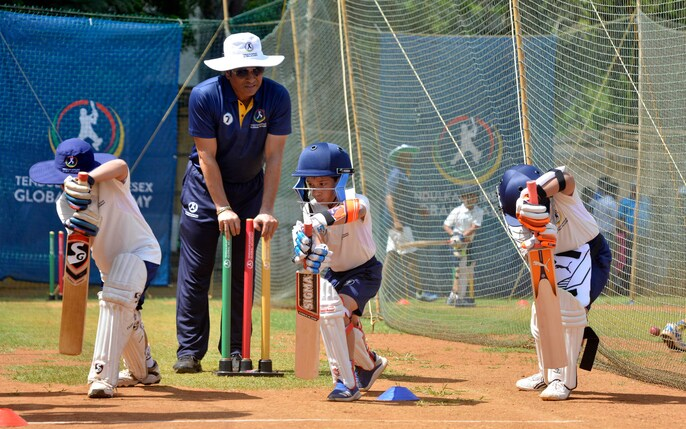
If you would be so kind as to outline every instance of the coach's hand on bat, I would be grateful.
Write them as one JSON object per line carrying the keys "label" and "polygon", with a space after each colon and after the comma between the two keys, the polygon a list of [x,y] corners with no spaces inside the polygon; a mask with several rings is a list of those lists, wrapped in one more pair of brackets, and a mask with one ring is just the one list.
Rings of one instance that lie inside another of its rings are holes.
{"label": "coach's hand on bat", "polygon": [[93,186],[94,182],[92,177],[88,176],[88,183],[81,184],[76,177],[67,176],[63,183],[63,188],[68,202],[71,208],[77,211],[86,210],[93,200],[98,199],[93,196]]}
{"label": "coach's hand on bat", "polygon": [[278,220],[272,215],[268,213],[259,213],[254,219],[254,225],[255,229],[261,232],[261,237],[266,240],[271,239],[275,233],[278,227]]}
{"label": "coach's hand on bat", "polygon": [[97,207],[94,211],[90,207],[84,210],[75,211],[72,217],[66,220],[65,227],[75,232],[83,234],[90,237],[95,237],[98,233],[101,222],[101,217],[97,211]]}

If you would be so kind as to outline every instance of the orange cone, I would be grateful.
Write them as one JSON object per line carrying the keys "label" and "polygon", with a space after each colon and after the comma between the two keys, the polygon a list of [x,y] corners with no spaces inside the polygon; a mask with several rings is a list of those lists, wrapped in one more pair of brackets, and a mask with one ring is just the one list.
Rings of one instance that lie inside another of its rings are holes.
{"label": "orange cone", "polygon": [[0,408],[0,427],[16,427],[29,425],[26,421],[9,408]]}

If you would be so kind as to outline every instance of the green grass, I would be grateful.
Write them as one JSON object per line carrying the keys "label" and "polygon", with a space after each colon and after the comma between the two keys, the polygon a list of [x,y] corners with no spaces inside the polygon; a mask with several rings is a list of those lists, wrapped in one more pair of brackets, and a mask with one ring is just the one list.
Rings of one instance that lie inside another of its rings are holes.
{"label": "green grass", "polygon": [[[327,364],[324,358],[320,362],[320,376],[313,380],[300,380],[293,375],[294,359],[293,346],[295,338],[295,311],[291,309],[272,309],[270,356],[275,371],[284,372],[284,377],[220,377],[215,375],[221,355],[218,350],[221,301],[215,298],[210,301],[211,332],[208,352],[202,362],[204,372],[192,376],[174,373],[172,366],[176,360],[176,350],[175,299],[170,297],[154,297],[146,300],[142,314],[153,352],[153,357],[159,362],[165,384],[183,387],[203,389],[279,389],[312,386],[328,386],[331,381]],[[42,298],[23,298],[17,301],[1,297],[0,306],[0,354],[26,353],[27,357],[19,364],[6,366],[0,370],[16,380],[29,383],[78,385],[85,384],[93,350],[98,316],[98,303],[92,292],[88,302],[86,328],[83,350],[81,356],[65,356],[57,353],[60,323],[61,307],[60,301],[46,301]],[[258,305],[253,312],[253,334],[251,344],[251,359],[256,369],[261,355],[261,309]],[[375,332],[398,332],[380,322],[375,324]],[[365,320],[366,329],[370,331],[369,320]]]}

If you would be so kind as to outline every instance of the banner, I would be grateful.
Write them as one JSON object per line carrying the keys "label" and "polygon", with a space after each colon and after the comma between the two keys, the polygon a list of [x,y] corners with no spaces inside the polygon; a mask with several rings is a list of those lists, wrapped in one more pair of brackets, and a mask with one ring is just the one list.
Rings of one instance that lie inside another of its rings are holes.
{"label": "banner", "polygon": [[[162,264],[152,284],[168,285],[170,269],[170,242],[174,192],[177,138],[176,107],[168,116],[149,147],[143,150],[177,94],[178,71],[182,29],[179,24],[154,24],[66,17],[56,17],[0,12],[0,136],[0,151],[3,173],[0,177],[0,244],[0,280],[9,277],[18,280],[44,282],[49,280],[49,232],[63,230],[56,213],[55,202],[60,192],[59,186],[44,186],[32,182],[28,175],[29,167],[36,162],[53,158],[56,146],[63,140],[78,137],[90,143],[96,152],[110,153],[127,161],[130,169],[140,160],[131,174],[131,190],[162,248]],[[98,269],[92,269],[91,282],[99,282]]]}
{"label": "banner", "polygon": [[[478,184],[486,191],[489,200],[479,191],[479,205],[484,211],[484,221],[472,246],[478,281],[484,282],[481,271],[497,272],[499,268],[487,265],[494,253],[503,253],[503,261],[522,264],[488,202],[499,208],[495,190],[504,171],[514,165],[524,163],[518,103],[519,92],[511,37],[487,37],[384,35],[381,39],[381,77],[393,69],[393,79],[381,79],[380,125],[378,133],[382,154],[388,155],[394,147],[404,143],[420,148],[413,158],[410,177],[413,183],[411,197],[420,209],[413,230],[415,240],[443,240],[448,238],[441,226],[449,213],[461,204],[460,191]],[[537,69],[528,96],[531,137],[539,153],[552,154],[553,118],[548,113],[553,112],[554,76],[556,41],[555,37],[527,37],[524,42],[526,64]],[[422,265],[432,265],[424,277],[429,284],[449,286],[452,282],[453,255],[451,247],[444,246],[421,249]],[[387,212],[380,223],[384,231],[391,226]],[[552,160],[539,160],[545,169],[553,167]],[[494,282],[502,284],[502,279],[494,278]]]}

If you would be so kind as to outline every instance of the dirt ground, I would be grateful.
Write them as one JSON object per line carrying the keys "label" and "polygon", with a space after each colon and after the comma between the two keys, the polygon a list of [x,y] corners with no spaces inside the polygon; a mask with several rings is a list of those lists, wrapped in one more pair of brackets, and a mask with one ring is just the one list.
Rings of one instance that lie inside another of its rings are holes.
{"label": "dirt ground", "polygon": [[[251,391],[216,391],[179,388],[162,383],[155,386],[120,389],[118,398],[97,400],[87,399],[85,386],[38,385],[15,382],[1,368],[39,357],[37,352],[0,355],[0,407],[10,409],[34,427],[61,427],[166,428],[349,428],[354,424],[376,429],[467,427],[482,428],[556,428],[563,427],[586,428],[669,428],[686,427],[683,419],[686,402],[686,392],[635,381],[596,369],[591,372],[579,371],[579,386],[567,402],[544,402],[533,392],[520,392],[513,386],[516,380],[531,373],[534,368],[534,355],[530,353],[500,353],[477,346],[407,335],[371,333],[368,340],[378,350],[392,350],[395,357],[388,363],[400,376],[384,374],[361,400],[353,403],[332,403],[325,400],[330,386],[284,391],[265,390]],[[420,398],[420,402],[383,402],[375,399],[392,386],[407,387]],[[401,358],[411,355],[413,359]]]}

